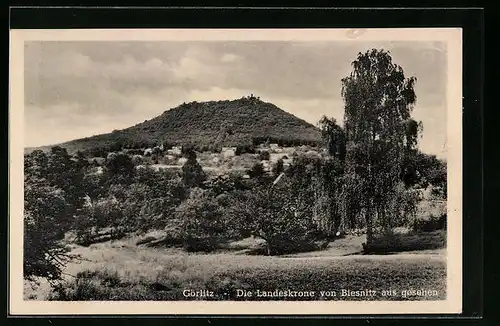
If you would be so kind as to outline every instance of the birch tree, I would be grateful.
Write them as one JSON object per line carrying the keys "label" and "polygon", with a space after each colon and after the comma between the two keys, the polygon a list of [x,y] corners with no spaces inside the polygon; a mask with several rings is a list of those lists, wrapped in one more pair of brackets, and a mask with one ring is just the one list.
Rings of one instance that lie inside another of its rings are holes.
{"label": "birch tree", "polygon": [[356,205],[345,205],[346,209],[345,214],[349,217],[358,214],[363,214],[367,232],[367,245],[373,240],[373,232],[375,220],[386,221],[392,217],[388,208],[397,191],[402,169],[405,150],[408,142],[407,137],[407,122],[411,117],[411,112],[416,100],[416,95],[414,89],[416,78],[412,77],[406,78],[402,68],[393,62],[390,53],[384,50],[373,49],[364,53],[359,53],[357,58],[353,61],[350,75],[342,79],[342,96],[345,103],[344,125],[346,137],[345,188],[344,194],[345,198],[359,198]]}

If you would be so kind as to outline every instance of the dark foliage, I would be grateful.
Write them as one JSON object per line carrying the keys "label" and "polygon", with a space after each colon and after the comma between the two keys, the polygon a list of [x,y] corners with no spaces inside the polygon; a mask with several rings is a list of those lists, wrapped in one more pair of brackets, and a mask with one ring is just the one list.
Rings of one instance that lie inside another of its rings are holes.
{"label": "dark foliage", "polygon": [[122,153],[110,153],[108,157],[106,164],[106,170],[108,173],[110,178],[113,179],[128,182],[126,181],[131,180],[135,172],[135,167],[130,156],[126,154]]}
{"label": "dark foliage", "polygon": [[258,162],[253,165],[253,167],[248,171],[248,175],[252,178],[258,178],[262,177],[265,173],[262,163]]}
{"label": "dark foliage", "polygon": [[284,163],[283,159],[280,158],[276,163],[274,167],[274,171],[275,175],[277,175],[281,174],[284,170]]}
{"label": "dark foliage", "polygon": [[329,154],[333,157],[337,158],[342,161],[344,161],[346,153],[346,138],[344,130],[339,126],[334,118],[330,118],[323,116],[319,122],[319,126],[321,131],[324,144],[327,149]]}
{"label": "dark foliage", "polygon": [[446,232],[439,230],[439,231],[409,234],[384,233],[375,235],[372,242],[363,245],[363,252],[366,254],[387,254],[407,251],[426,250],[441,249],[446,247]]}
{"label": "dark foliage", "polygon": [[184,155],[188,159],[185,163],[182,168],[182,179],[186,187],[202,187],[204,182],[206,179],[206,175],[201,166],[198,162],[196,158],[196,153],[191,149],[186,151]]}
{"label": "dark foliage", "polygon": [[439,216],[431,216],[427,219],[414,219],[410,226],[413,231],[418,232],[430,232],[438,230],[446,230],[447,224],[447,214],[443,214]]}
{"label": "dark foliage", "polygon": [[85,160],[78,158],[71,158],[64,148],[56,146],[47,154],[41,151],[35,151],[25,156],[24,165],[25,178],[24,183],[24,276],[29,279],[35,277],[45,277],[49,279],[58,279],[65,264],[70,257],[67,253],[68,249],[61,241],[66,231],[70,230],[74,224],[74,218],[83,203],[83,194],[85,190],[83,186],[84,172],[88,164]]}
{"label": "dark foliage", "polygon": [[269,152],[264,150],[265,151],[260,152],[259,156],[260,160],[269,160],[270,158],[270,154]]}

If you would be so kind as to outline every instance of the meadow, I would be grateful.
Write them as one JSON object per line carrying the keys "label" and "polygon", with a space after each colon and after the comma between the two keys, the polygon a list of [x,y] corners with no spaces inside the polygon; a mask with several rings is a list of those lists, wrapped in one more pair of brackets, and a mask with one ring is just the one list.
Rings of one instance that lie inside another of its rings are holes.
{"label": "meadow", "polygon": [[[326,250],[279,256],[247,255],[241,247],[251,248],[260,245],[255,239],[247,239],[218,252],[208,254],[190,253],[174,248],[153,248],[136,245],[137,237],[91,245],[87,247],[73,246],[73,253],[79,254],[81,258],[67,266],[65,279],[53,288],[41,285],[35,287],[26,282],[25,299],[44,300],[161,300],[280,300],[284,298],[254,297],[237,297],[237,290],[250,291],[272,291],[277,290],[316,291],[315,297],[305,298],[286,298],[291,300],[441,300],[446,298],[446,257],[443,249],[413,251],[382,255],[364,255],[360,253],[363,236],[350,236],[330,244]],[[184,290],[204,290],[213,292],[213,297],[185,297]],[[341,296],[343,290],[355,291],[372,290],[377,293],[372,296]],[[432,291],[423,296],[404,294],[417,290]],[[336,296],[320,295],[320,291],[336,292]],[[392,295],[382,295],[383,291]]]}

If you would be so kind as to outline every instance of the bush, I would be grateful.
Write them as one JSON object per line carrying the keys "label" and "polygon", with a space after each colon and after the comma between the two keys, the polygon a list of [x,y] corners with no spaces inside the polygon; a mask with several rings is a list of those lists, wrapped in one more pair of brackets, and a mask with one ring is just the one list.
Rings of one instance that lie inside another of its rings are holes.
{"label": "bush", "polygon": [[188,187],[198,187],[202,186],[207,177],[201,166],[198,162],[196,158],[196,153],[192,150],[186,150],[185,154],[184,154],[187,159],[185,163],[182,167],[182,179],[184,184]]}
{"label": "bush", "polygon": [[253,165],[253,167],[248,172],[247,170],[248,175],[252,178],[257,178],[262,177],[265,173],[264,168],[262,163],[258,162]]}
{"label": "bush", "polygon": [[438,217],[433,215],[430,215],[429,219],[423,220],[425,219],[414,219],[411,223],[410,228],[415,232],[430,232],[438,230],[446,230],[447,224],[447,214],[443,214]]}
{"label": "bush", "polygon": [[[250,230],[251,234],[266,241],[268,255],[278,255],[317,249],[315,242],[315,236],[316,228],[311,218],[312,214],[310,203],[297,201],[300,195],[300,189],[296,188],[291,180],[286,179],[282,182],[277,184],[273,190],[266,187],[255,188],[247,192],[245,197],[241,199],[234,209],[236,210],[235,215],[240,216],[242,228]],[[242,234],[246,231],[242,229]]]}
{"label": "bush", "polygon": [[133,162],[130,156],[126,154],[122,153],[110,153],[107,160],[106,165],[106,170],[110,178],[112,178],[114,183],[118,183],[122,182],[126,183],[132,180],[129,179],[132,178],[135,172],[135,167]]}
{"label": "bush", "polygon": [[270,153],[267,151],[264,151],[260,152],[259,156],[260,160],[269,160],[270,158]]}
{"label": "bush", "polygon": [[370,253],[379,254],[409,251],[440,249],[446,247],[446,232],[441,230],[438,231],[421,233],[399,234],[389,232],[379,235],[374,235],[372,242],[369,245],[363,244],[363,252],[366,254]]}

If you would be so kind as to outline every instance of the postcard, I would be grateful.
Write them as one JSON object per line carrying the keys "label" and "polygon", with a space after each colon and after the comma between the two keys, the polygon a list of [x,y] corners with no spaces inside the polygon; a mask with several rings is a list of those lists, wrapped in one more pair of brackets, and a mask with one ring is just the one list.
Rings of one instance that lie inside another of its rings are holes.
{"label": "postcard", "polygon": [[10,30],[10,121],[9,312],[13,315],[318,315],[437,314],[462,312],[462,29],[447,28],[383,29],[167,29]]}

